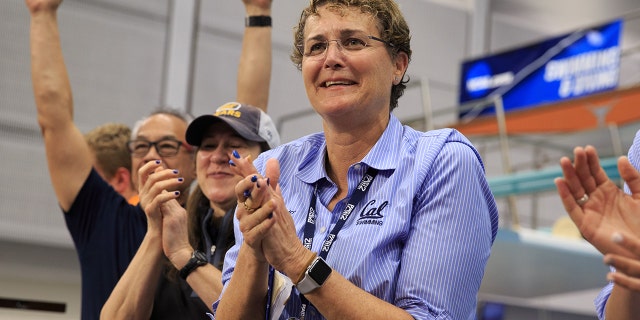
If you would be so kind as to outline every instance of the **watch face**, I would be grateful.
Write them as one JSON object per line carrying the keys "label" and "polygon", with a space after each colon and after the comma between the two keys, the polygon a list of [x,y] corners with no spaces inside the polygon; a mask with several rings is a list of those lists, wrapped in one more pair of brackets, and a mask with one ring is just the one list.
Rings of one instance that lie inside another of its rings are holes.
{"label": "watch face", "polygon": [[314,261],[314,264],[310,268],[309,275],[318,285],[322,285],[326,280],[332,271],[331,267],[323,260],[323,259],[319,258]]}
{"label": "watch face", "polygon": [[199,251],[195,250],[197,251],[194,251],[193,256],[195,258],[200,262],[203,262],[208,263],[207,258],[205,254],[203,252]]}

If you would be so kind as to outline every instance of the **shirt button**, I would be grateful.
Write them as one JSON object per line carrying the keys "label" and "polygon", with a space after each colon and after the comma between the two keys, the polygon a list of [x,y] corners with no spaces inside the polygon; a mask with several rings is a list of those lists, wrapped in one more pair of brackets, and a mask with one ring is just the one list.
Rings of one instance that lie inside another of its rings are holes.
{"label": "shirt button", "polygon": [[320,228],[320,230],[323,234],[326,230],[326,226],[325,228],[324,226]]}
{"label": "shirt button", "polygon": [[360,170],[361,166],[360,164],[355,164],[354,167],[354,169],[359,170]]}

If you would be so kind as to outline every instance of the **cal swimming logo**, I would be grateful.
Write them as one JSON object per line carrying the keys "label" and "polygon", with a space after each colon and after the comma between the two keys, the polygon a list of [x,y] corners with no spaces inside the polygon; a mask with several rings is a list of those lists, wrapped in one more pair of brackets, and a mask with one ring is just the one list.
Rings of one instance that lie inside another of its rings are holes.
{"label": "cal swimming logo", "polygon": [[388,201],[384,201],[376,208],[376,200],[374,199],[368,202],[361,211],[358,219],[355,225],[361,225],[366,224],[382,226],[383,222],[384,216],[382,211],[388,206]]}

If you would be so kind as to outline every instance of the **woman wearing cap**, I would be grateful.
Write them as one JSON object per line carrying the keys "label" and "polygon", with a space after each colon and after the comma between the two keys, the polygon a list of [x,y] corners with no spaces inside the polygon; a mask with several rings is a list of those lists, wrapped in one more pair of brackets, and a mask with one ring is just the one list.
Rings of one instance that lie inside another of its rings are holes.
{"label": "woman wearing cap", "polygon": [[[160,161],[147,162],[139,171],[141,186],[140,190],[141,202],[148,218],[149,228],[143,244],[102,310],[101,317],[107,319],[127,309],[127,314],[138,316],[148,314],[133,306],[142,296],[132,299],[131,288],[140,288],[139,295],[157,293],[151,306],[169,299],[180,299],[170,292],[169,279],[179,277],[184,279],[208,308],[217,298],[222,288],[220,271],[226,251],[234,244],[233,227],[232,221],[237,201],[234,187],[243,178],[231,171],[229,164],[232,156],[255,158],[261,153],[279,144],[279,137],[269,116],[258,108],[233,102],[221,106],[211,115],[203,115],[192,121],[186,132],[186,142],[197,147],[195,155],[197,185],[189,197],[186,210],[179,205],[176,199],[179,195],[178,191],[166,192],[176,188],[182,181],[173,169],[165,169]],[[205,312],[193,313],[186,302],[183,310],[175,310],[175,315],[204,318]],[[162,262],[165,255],[171,264],[166,276],[161,276],[164,269]],[[150,318],[171,318],[167,315],[158,315],[152,312]],[[116,302],[120,294],[129,295],[125,300]]]}
{"label": "woman wearing cap", "polygon": [[[193,121],[187,129],[186,141],[197,148],[195,156],[197,185],[191,190],[185,211],[175,200],[180,194],[174,190],[182,183],[181,173],[170,169],[164,169],[159,161],[148,162],[139,171],[141,204],[147,216],[148,231],[137,253],[104,306],[101,315],[102,319],[208,319],[206,314],[222,289],[220,271],[226,250],[233,245],[234,238],[231,220],[237,201],[233,188],[242,177],[234,174],[229,167],[229,161],[233,150],[239,156],[255,158],[261,152],[279,144],[279,138],[271,119],[260,109],[267,110],[271,60],[271,30],[265,22],[270,14],[271,0],[243,0],[248,16],[238,74],[238,100],[256,105],[259,109],[248,104],[228,103],[217,109],[214,114],[201,116]],[[161,314],[155,311],[159,305],[169,305],[171,310]],[[261,17],[256,22],[250,23],[250,17]],[[179,284],[180,290],[175,290],[175,285],[168,285],[175,282]]]}
{"label": "woman wearing cap", "polygon": [[[284,304],[280,319],[475,319],[477,295],[496,232],[498,219],[496,205],[488,186],[479,154],[465,137],[451,128],[420,133],[404,125],[391,113],[405,87],[404,76],[411,56],[409,28],[396,3],[391,0],[313,0],[302,13],[294,35],[293,61],[301,69],[308,99],[323,121],[323,133],[313,134],[261,154],[253,163],[244,159],[234,159],[235,169],[244,172],[257,168],[235,187],[239,202],[236,214],[236,243],[227,253],[222,277],[225,287],[214,307],[216,319],[261,319],[278,316],[278,312],[267,314],[266,304],[276,311]],[[290,279],[296,289],[280,292],[268,284],[271,277]],[[270,273],[270,265],[278,272]]]}

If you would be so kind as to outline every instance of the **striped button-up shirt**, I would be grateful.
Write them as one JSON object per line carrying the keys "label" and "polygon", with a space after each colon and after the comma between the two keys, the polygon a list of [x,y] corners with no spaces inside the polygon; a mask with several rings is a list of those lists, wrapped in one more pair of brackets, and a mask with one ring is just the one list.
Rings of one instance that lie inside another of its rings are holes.
{"label": "striped button-up shirt", "polygon": [[[325,168],[326,142],[322,133],[307,136],[262,154],[254,163],[260,172],[264,172],[266,159],[276,158],[280,161],[281,174],[279,182],[286,205],[295,220],[298,237],[302,240],[312,194],[317,183],[316,225],[312,250],[318,253],[324,240],[336,223],[355,188],[369,166],[380,170],[365,196],[356,207],[334,241],[326,261],[337,272],[360,288],[407,311],[416,319],[475,319],[477,294],[498,226],[498,215],[494,198],[489,190],[480,156],[467,139],[457,131],[448,129],[420,132],[401,124],[392,114],[388,126],[378,141],[362,161],[352,164],[348,172],[349,194],[330,211],[326,206],[337,192],[337,187],[328,177]],[[227,283],[232,274],[242,239],[236,220],[236,245],[227,252],[223,274],[223,283]],[[298,291],[294,289],[280,319],[299,316],[301,306]],[[305,319],[323,319],[319,311],[309,307]]]}

